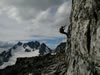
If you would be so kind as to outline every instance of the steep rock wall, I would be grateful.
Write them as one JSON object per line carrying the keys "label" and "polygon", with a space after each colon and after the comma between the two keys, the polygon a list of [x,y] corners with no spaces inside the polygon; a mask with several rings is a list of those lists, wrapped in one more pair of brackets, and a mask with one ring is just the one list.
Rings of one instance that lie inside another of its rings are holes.
{"label": "steep rock wall", "polygon": [[72,0],[72,10],[70,18],[70,24],[68,30],[68,38],[67,42],[66,57],[66,64],[68,65],[67,68],[67,75],[100,75],[100,0]]}

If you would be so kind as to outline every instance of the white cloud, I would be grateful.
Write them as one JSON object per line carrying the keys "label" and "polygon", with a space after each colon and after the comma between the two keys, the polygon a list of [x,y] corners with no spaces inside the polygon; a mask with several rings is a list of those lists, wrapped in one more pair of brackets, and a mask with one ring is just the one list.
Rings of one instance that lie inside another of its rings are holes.
{"label": "white cloud", "polygon": [[[30,40],[47,39],[52,39],[58,37],[62,37],[62,36],[58,31],[58,30],[60,26],[65,24],[68,23],[68,18],[70,11],[71,5],[71,1],[67,0],[1,0],[0,3],[0,40],[4,41],[8,41],[25,40]],[[34,37],[34,35],[37,35],[41,37]]]}

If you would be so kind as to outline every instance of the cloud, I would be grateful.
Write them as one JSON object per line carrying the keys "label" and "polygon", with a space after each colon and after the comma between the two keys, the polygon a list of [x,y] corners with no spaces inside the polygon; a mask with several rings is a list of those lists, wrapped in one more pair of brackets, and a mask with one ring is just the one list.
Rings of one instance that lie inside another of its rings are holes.
{"label": "cloud", "polygon": [[[15,15],[19,16],[18,15],[20,16],[18,17],[20,17],[27,20],[36,16],[36,14],[37,14],[42,11],[52,7],[56,7],[62,4],[63,2],[63,0],[1,0],[1,5],[5,7],[3,9],[10,11],[11,11],[12,14],[12,12],[16,14]],[[17,13],[16,13],[15,12],[17,9]],[[11,10],[14,9],[14,11]]]}
{"label": "cloud", "polygon": [[8,42],[0,41],[0,53],[4,51],[8,51],[8,49],[12,47],[15,43],[16,42]]}
{"label": "cloud", "polygon": [[8,42],[4,41],[0,41],[0,54],[2,51],[6,51],[14,45],[17,43],[14,41]]}
{"label": "cloud", "polygon": [[2,4],[3,3],[7,5],[12,5],[23,8],[33,8],[33,7],[40,10],[44,10],[50,7],[59,5],[64,2],[62,1],[64,0],[2,0]]}
{"label": "cloud", "polygon": [[1,0],[0,3],[0,40],[3,41],[8,41],[25,40],[38,40],[47,39],[51,39],[55,38],[54,39],[58,37],[62,37],[62,36],[58,31],[58,30],[61,25],[68,24],[69,22],[69,20],[68,19],[71,7],[71,1],[69,0]]}
{"label": "cloud", "polygon": [[0,41],[0,48],[8,48],[13,46],[13,44],[12,43]]}

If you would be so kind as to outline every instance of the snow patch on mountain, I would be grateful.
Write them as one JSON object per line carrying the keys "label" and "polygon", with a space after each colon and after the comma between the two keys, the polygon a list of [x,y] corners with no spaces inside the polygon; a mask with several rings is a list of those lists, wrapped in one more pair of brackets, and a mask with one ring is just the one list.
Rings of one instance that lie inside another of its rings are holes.
{"label": "snow patch on mountain", "polygon": [[41,55],[42,56],[47,54],[51,52],[52,51],[45,43],[41,43],[41,45],[38,41],[32,42],[34,41],[26,43],[19,42],[12,47],[6,51],[4,51],[1,53],[0,54],[0,69],[2,69],[9,65],[14,65],[16,61],[17,58],[24,57],[32,57]]}
{"label": "snow patch on mountain", "polygon": [[22,58],[27,57],[32,57],[39,56],[40,52],[39,54],[39,50],[37,50],[30,52],[26,52],[23,50],[15,52],[14,52],[13,56],[9,59],[9,61],[4,63],[4,64],[0,66],[0,69],[2,69],[8,66],[9,65],[14,65],[16,62],[17,58],[18,58],[22,57],[20,58],[24,57]]}

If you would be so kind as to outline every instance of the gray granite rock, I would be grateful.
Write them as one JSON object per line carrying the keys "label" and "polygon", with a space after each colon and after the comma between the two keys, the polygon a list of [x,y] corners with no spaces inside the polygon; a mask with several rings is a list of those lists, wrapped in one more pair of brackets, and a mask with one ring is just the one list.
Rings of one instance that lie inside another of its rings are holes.
{"label": "gray granite rock", "polygon": [[68,33],[68,35],[69,33],[67,42],[66,57],[67,71],[67,75],[100,75],[100,0],[72,0],[72,10],[71,14],[70,21],[71,24],[69,26]]}

